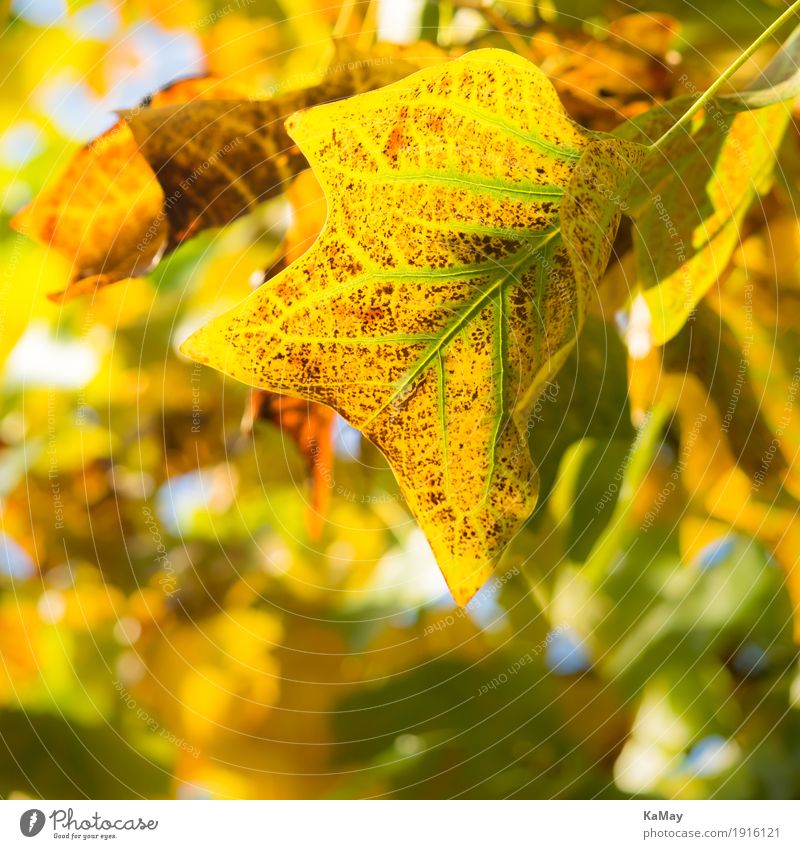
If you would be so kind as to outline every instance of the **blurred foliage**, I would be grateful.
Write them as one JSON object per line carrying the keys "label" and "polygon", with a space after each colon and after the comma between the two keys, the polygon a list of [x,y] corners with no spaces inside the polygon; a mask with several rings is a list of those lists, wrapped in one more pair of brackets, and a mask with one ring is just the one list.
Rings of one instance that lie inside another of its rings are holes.
{"label": "blurred foliage", "polygon": [[[376,25],[384,41],[406,30],[377,4],[251,0],[216,6],[208,2],[57,3],[15,1],[0,40],[5,78],[0,113],[0,349],[4,385],[0,408],[0,795],[43,797],[289,798],[294,797],[796,797],[800,790],[800,688],[792,609],[782,571],[795,530],[797,429],[783,410],[796,380],[797,222],[793,206],[800,186],[795,125],[783,143],[776,184],[746,219],[732,265],[706,295],[687,327],[666,345],[633,362],[609,305],[624,276],[630,233],[619,234],[617,263],[576,347],[536,407],[530,447],[543,476],[540,503],[491,581],[464,611],[454,607],[423,537],[408,514],[383,457],[342,421],[335,422],[326,521],[309,523],[308,460],[289,435],[263,420],[242,431],[249,389],[180,358],[176,346],[207,318],[238,302],[310,234],[303,228],[304,194],[271,199],[245,218],[180,245],[150,274],[59,305],[45,298],[71,282],[70,263],[9,228],[9,218],[64,167],[77,145],[112,126],[112,114],[180,77],[204,73],[273,91],[310,83],[325,64],[333,29],[369,48]],[[683,72],[700,88],[777,14],[773,4],[648,3],[641,8],[673,16],[681,27],[659,62],[660,88],[606,94],[608,79],[643,79],[625,71],[636,50],[607,36],[628,6],[603,0],[537,3],[425,3],[420,36],[453,53],[472,45],[524,49],[569,90],[582,120],[604,130],[674,94]],[[747,505],[756,480],[755,511],[742,517],[740,498],[708,491],[730,467],[741,473]],[[709,435],[693,425],[698,392],[722,427]]]}

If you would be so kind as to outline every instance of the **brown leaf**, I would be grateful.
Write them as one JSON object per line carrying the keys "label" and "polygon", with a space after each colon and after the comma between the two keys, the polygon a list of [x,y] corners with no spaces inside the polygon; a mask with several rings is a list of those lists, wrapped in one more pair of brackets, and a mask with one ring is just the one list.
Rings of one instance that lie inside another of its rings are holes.
{"label": "brown leaf", "polygon": [[283,192],[288,181],[306,166],[305,159],[286,136],[282,123],[290,114],[309,105],[307,89],[292,96],[261,101],[219,100],[181,104],[124,115],[143,155],[153,169],[164,194],[164,207],[174,242],[179,243],[203,229],[225,225],[246,213],[256,205]]}
{"label": "brown leaf", "polygon": [[332,427],[335,417],[334,411],[323,405],[258,389],[252,389],[242,421],[242,431],[247,434],[252,432],[257,421],[266,421],[277,427],[294,442],[305,462],[310,484],[310,500],[307,511],[306,520],[309,536],[315,540],[321,537],[330,504],[333,461]]}
{"label": "brown leaf", "polygon": [[[11,223],[15,229],[51,247],[72,262],[71,281],[66,291],[50,296],[55,300],[78,295],[126,278],[145,274],[160,260],[170,243],[169,224],[163,212],[164,202],[163,193],[148,163],[141,155],[125,121],[120,119],[111,129],[76,152],[60,176],[14,217]],[[149,102],[161,107],[188,100],[243,92],[241,88],[232,89],[220,80],[202,78],[181,81],[154,95]]]}
{"label": "brown leaf", "polygon": [[663,61],[679,28],[676,20],[667,15],[633,14],[619,19],[609,26],[607,40],[578,39],[572,34],[564,37],[556,50],[550,43],[547,58],[542,58],[541,67],[551,78],[567,111],[580,123],[595,130],[610,130],[625,120],[644,111],[672,94],[672,74]]}
{"label": "brown leaf", "polygon": [[334,101],[379,87],[407,76],[419,67],[446,58],[434,47],[406,59],[387,53],[367,56],[356,52],[344,42],[338,42],[334,62],[317,85],[286,92],[269,99],[198,101],[157,109],[142,110],[126,116],[142,153],[153,169],[166,197],[165,209],[175,241],[179,242],[206,228],[225,225],[251,210],[255,205],[283,192],[291,178],[307,167],[307,161],[285,131],[284,122],[291,114],[311,106]]}
{"label": "brown leaf", "polygon": [[[446,54],[431,45],[403,49],[383,46],[366,56],[344,42],[337,42],[333,62],[318,85],[275,94],[245,84],[207,77],[179,81],[148,99],[142,106],[125,113],[125,119],[76,153],[61,176],[13,219],[12,227],[53,248],[72,262],[71,282],[65,291],[51,296],[54,300],[66,299],[151,270],[165,253],[202,228],[229,223],[257,203],[284,190],[285,182],[307,165],[282,128],[284,119],[298,109],[375,88],[408,75],[417,68],[444,60]],[[137,139],[147,157],[138,150]]]}

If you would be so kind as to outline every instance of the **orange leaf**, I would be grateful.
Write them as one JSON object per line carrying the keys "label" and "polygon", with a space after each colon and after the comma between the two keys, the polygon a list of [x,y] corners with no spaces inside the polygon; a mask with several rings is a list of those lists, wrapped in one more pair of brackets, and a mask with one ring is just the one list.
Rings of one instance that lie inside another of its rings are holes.
{"label": "orange leaf", "polygon": [[309,536],[313,539],[320,539],[330,504],[333,457],[332,428],[335,416],[334,411],[323,405],[288,396],[282,396],[266,391],[254,389],[250,394],[248,404],[242,420],[242,430],[246,433],[251,433],[256,421],[266,421],[277,427],[295,443],[305,461],[310,481],[311,494],[306,517]]}
{"label": "orange leaf", "polygon": [[[126,278],[140,276],[153,268],[171,245],[169,225],[164,212],[163,192],[146,160],[141,155],[125,121],[121,119],[112,128],[77,151],[59,177],[13,218],[11,224],[16,230],[51,247],[72,262],[71,281],[66,291],[50,296],[55,300],[73,297]],[[232,89],[220,80],[201,78],[181,81],[154,95],[148,102],[153,106],[161,106],[224,94],[241,96],[242,88]]]}

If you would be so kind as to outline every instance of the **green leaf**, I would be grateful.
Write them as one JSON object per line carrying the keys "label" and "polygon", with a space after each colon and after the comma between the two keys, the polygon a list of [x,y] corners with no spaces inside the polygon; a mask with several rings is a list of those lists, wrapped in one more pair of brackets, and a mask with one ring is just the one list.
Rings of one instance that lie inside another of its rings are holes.
{"label": "green leaf", "polygon": [[564,533],[565,554],[573,561],[585,561],[612,516],[622,483],[630,446],[623,440],[602,441],[597,439],[587,438],[572,444],[565,453],[559,471],[559,476],[550,502],[552,511]]}
{"label": "green leaf", "polygon": [[800,96],[800,26],[798,26],[755,80],[742,92],[718,98],[724,107],[737,111],[761,108],[777,103],[788,101]]}
{"label": "green leaf", "polygon": [[[743,219],[756,198],[770,187],[777,152],[791,115],[784,103],[751,112],[735,113],[724,111],[714,102],[694,121],[687,132],[676,134],[663,149],[654,152],[647,160],[629,196],[638,281],[652,318],[652,341],[659,346],[675,335],[687,320],[702,297],[721,277],[738,242]],[[690,98],[680,98],[642,115],[621,131],[626,137],[652,141],[659,138],[691,104]]]}
{"label": "green leaf", "polygon": [[[674,336],[687,321],[702,297],[724,273],[737,243],[745,215],[757,197],[769,190],[777,153],[791,116],[786,102],[800,95],[800,30],[798,26],[757,79],[742,92],[712,99],[684,132],[677,133],[647,159],[629,196],[630,214],[634,221],[634,245],[639,285],[650,313],[652,341],[659,346]],[[617,130],[618,136],[649,144],[661,138],[692,105],[694,97],[681,97],[649,111]]]}

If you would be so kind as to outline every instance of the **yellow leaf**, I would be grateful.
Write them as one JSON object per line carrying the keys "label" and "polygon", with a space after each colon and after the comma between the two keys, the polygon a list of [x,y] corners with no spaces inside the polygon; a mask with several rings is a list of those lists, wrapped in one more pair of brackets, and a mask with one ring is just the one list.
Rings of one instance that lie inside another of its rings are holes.
{"label": "yellow leaf", "polygon": [[[69,288],[54,296],[54,300],[80,295],[121,280],[146,273],[158,262],[170,244],[171,237],[164,209],[164,195],[148,163],[141,155],[125,121],[120,119],[112,128],[77,151],[59,177],[13,218],[12,226],[21,233],[49,246],[72,262]],[[162,108],[195,99],[233,95],[235,89],[219,80],[200,78],[178,82],[153,95],[151,103]]]}
{"label": "yellow leaf", "polygon": [[310,162],[326,194],[329,207],[325,230],[310,251],[230,312],[210,322],[183,345],[183,352],[250,385],[330,405],[384,452],[458,602],[465,604],[485,581],[507,543],[530,515],[537,498],[537,474],[528,451],[531,411],[549,376],[563,361],[583,320],[586,301],[607,263],[621,210],[615,199],[641,155],[640,147],[613,139],[598,139],[569,120],[547,76],[526,60],[501,50],[478,50],[444,66],[427,69],[382,90],[294,115],[287,128]]}

